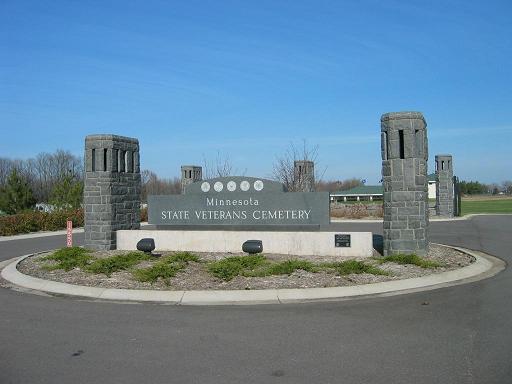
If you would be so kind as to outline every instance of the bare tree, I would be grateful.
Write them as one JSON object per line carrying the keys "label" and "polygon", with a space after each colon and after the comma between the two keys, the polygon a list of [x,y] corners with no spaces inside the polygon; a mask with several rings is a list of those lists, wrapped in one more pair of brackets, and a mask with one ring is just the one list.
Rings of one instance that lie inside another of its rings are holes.
{"label": "bare tree", "polygon": [[5,186],[7,182],[7,178],[8,178],[12,170],[14,165],[12,160],[8,158],[0,158],[0,188]]}
{"label": "bare tree", "polygon": [[348,190],[352,188],[357,187],[363,185],[362,179],[352,178],[351,179],[341,180],[318,181],[316,185],[316,191],[323,191],[332,192]]}
{"label": "bare tree", "polygon": [[24,160],[0,159],[0,186],[5,182],[5,174],[15,168],[23,178],[28,182],[30,187],[33,191],[38,202],[47,202],[56,184],[60,182],[66,178],[70,178],[76,182],[83,182],[83,161],[81,157],[75,156],[68,151],[58,150],[54,153],[40,153],[34,158]]}
{"label": "bare tree", "polygon": [[53,186],[53,182],[50,165],[51,161],[51,155],[47,153],[40,153],[33,159],[28,160],[29,167],[32,169],[33,175],[32,185],[36,195],[37,201],[48,201]]}
{"label": "bare tree", "polygon": [[316,165],[318,154],[318,146],[309,147],[305,139],[303,140],[302,147],[298,148],[292,143],[290,143],[289,147],[282,156],[276,158],[273,167],[272,179],[283,183],[285,187],[288,191],[300,191],[304,190],[304,183],[307,182],[298,171],[295,166],[295,161],[312,161],[315,165],[315,172],[314,176],[315,180],[320,181],[325,170],[320,173]]}
{"label": "bare tree", "polygon": [[142,183],[141,199],[143,202],[147,202],[147,196],[152,195],[158,195],[181,194],[181,181],[178,177],[166,179],[161,179],[153,172],[149,170],[143,170],[141,173],[141,185]]}
{"label": "bare tree", "polygon": [[499,193],[500,189],[500,185],[497,183],[492,183],[487,185],[488,191],[488,193],[495,195],[497,195]]}
{"label": "bare tree", "polygon": [[[240,172],[236,169],[233,165],[228,155],[224,156],[217,152],[216,158],[212,161],[207,160],[203,154],[203,168],[202,173],[204,179],[209,179],[213,178],[222,177],[232,176]],[[246,174],[243,171],[240,175]]]}
{"label": "bare tree", "polygon": [[51,159],[52,173],[53,178],[59,180],[66,176],[70,176],[74,178],[82,178],[83,172],[83,163],[82,159],[77,157],[73,155],[68,151],[61,150],[57,150],[50,158]]}
{"label": "bare tree", "polygon": [[508,194],[512,194],[512,180],[505,180],[507,181],[503,181],[501,185],[502,185],[502,189],[504,193]]}

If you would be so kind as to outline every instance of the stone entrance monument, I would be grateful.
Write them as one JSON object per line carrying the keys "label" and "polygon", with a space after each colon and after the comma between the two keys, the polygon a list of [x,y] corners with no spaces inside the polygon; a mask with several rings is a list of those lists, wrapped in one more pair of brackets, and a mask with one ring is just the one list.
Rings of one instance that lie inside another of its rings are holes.
{"label": "stone entrance monument", "polygon": [[446,154],[444,155],[436,155],[435,157],[436,171],[435,169],[436,177],[436,216],[450,217],[450,218],[454,216],[454,195],[453,172],[453,163],[451,155]]}
{"label": "stone entrance monument", "polygon": [[123,230],[117,231],[117,249],[134,250],[137,242],[144,238],[153,238],[158,250],[179,251],[237,253],[241,251],[244,243],[250,240],[257,240],[261,243],[265,252],[298,256],[305,255],[343,257],[371,257],[373,253],[371,232],[335,232],[329,227],[330,221],[329,192],[298,192],[288,191],[282,183],[261,178],[245,176],[226,176],[194,182],[186,186],[184,193],[177,195],[156,195],[148,196],[148,227],[139,231]]}
{"label": "stone entrance monument", "polygon": [[149,227],[140,231],[140,204],[141,180],[138,139],[106,134],[87,136],[85,140],[85,162],[86,166],[84,196],[85,224],[85,247],[95,250],[109,250],[113,249],[134,250],[141,239],[153,238],[158,249],[172,251],[186,250],[196,252],[240,252],[242,245],[249,240],[261,241],[266,252],[293,255],[315,255],[345,257],[371,257],[373,253],[371,232],[337,232],[320,229],[330,224],[329,192],[314,192],[314,163],[310,161],[299,161],[294,165],[304,188],[301,192],[287,191],[284,184],[265,179],[243,176],[233,176],[203,180],[200,166],[182,166],[182,180],[184,192],[180,195],[148,196]]}
{"label": "stone entrance monument", "polygon": [[427,172],[428,147],[426,123],[422,114],[418,112],[395,112],[382,115],[381,120],[381,142],[382,170],[384,189],[384,220],[383,224],[384,244],[384,255],[401,254],[410,254],[425,255],[428,250],[428,228],[429,224],[428,213],[428,195]]}
{"label": "stone entrance monument", "polygon": [[108,134],[110,135],[90,135],[85,138],[85,163],[86,169],[84,191],[85,247],[94,250],[107,250],[116,249],[116,231],[122,229],[140,229],[140,203],[141,181],[139,158],[139,144],[137,139]]}

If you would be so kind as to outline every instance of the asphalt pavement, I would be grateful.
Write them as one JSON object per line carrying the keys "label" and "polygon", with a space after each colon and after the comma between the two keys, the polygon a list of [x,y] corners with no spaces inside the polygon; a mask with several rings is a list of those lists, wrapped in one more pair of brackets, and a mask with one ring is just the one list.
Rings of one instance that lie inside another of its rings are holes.
{"label": "asphalt pavement", "polygon": [[[464,285],[405,295],[323,303],[235,307],[192,307],[83,301],[64,297],[49,297],[0,288],[0,383],[265,383],[269,382],[294,383],[510,383],[512,379],[512,282],[510,270],[506,269],[495,277]],[[431,223],[431,241],[487,252],[510,262],[512,239],[512,215],[502,216],[477,216],[469,220]],[[65,245],[65,236],[1,242],[0,260],[39,250],[51,249]],[[377,234],[382,232],[381,223],[340,223],[335,225],[338,231],[372,231]],[[74,244],[79,244],[81,236],[77,233]]]}

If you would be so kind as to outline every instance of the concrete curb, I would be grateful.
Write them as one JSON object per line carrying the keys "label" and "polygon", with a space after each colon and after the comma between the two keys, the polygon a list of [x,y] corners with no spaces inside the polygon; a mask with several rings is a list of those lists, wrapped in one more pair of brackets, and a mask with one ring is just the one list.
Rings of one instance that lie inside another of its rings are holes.
{"label": "concrete curb", "polygon": [[481,280],[495,275],[506,268],[505,262],[499,259],[484,253],[456,247],[450,247],[472,255],[477,260],[470,265],[457,270],[440,273],[416,278],[353,286],[325,288],[251,290],[183,291],[167,291],[114,289],[80,286],[40,279],[20,273],[17,269],[18,263],[34,254],[11,259],[1,272],[1,276],[7,281],[23,288],[55,294],[102,300],[146,302],[180,305],[232,305],[296,303],[318,301],[341,300],[369,296],[387,296],[436,289]]}

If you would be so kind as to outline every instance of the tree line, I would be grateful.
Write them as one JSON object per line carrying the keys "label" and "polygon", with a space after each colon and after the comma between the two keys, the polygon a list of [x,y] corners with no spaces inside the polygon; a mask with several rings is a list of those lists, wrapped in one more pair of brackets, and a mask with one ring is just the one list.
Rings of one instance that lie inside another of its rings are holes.
{"label": "tree line", "polygon": [[[83,159],[63,150],[58,150],[53,153],[40,153],[36,157],[25,160],[16,160],[0,157],[0,211],[9,214],[17,213],[27,209],[32,209],[36,203],[48,203],[57,209],[73,209],[82,207],[84,182],[84,168]],[[273,172],[271,178],[284,184],[288,191],[296,191],[301,190],[301,180],[294,166],[295,160],[310,160],[316,163],[318,147],[310,148],[304,143],[303,147],[298,149],[292,145],[281,157],[277,157],[273,167]],[[181,194],[181,178],[160,178],[154,171],[144,169],[141,173],[142,191],[142,201],[146,203],[148,195],[171,194]],[[464,195],[483,194],[496,194],[501,193],[512,194],[512,181],[505,181],[500,184],[484,184],[477,181],[460,181],[460,190]],[[229,158],[217,154],[217,159],[209,162],[204,158],[203,178],[225,177],[241,173],[234,168]],[[315,176],[315,190],[331,192],[347,190],[364,184],[362,180],[357,178],[342,180],[322,180],[322,173],[316,169]]]}
{"label": "tree line", "polygon": [[64,208],[80,208],[83,197],[83,159],[63,150],[58,150],[53,153],[40,153],[34,158],[23,160],[4,158],[0,158],[0,211],[10,214],[17,213],[26,209],[32,209],[37,202],[48,203],[59,209]]}
{"label": "tree line", "polygon": [[501,185],[497,183],[488,184],[484,184],[477,181],[460,181],[459,186],[461,193],[465,195],[491,194],[496,195],[500,193],[507,194],[512,194],[512,180],[502,181]]}

